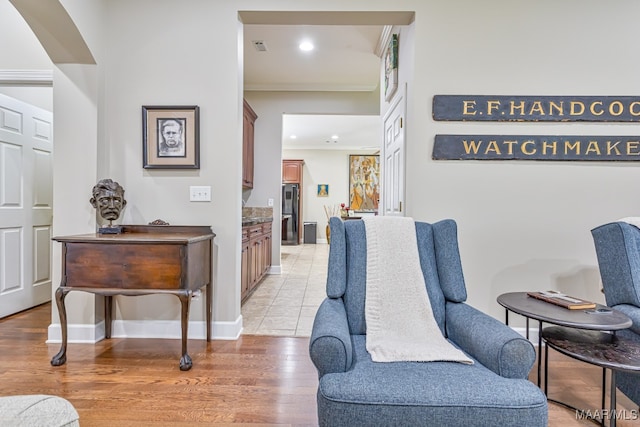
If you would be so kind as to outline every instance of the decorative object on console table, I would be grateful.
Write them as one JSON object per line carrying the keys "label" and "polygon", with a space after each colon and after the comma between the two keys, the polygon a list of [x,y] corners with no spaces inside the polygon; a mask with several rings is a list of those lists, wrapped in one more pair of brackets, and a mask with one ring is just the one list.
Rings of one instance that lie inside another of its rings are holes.
{"label": "decorative object on console table", "polygon": [[341,203],[340,206],[340,216],[343,220],[344,219],[348,216],[348,212],[349,208],[347,207],[346,207],[345,203]]}
{"label": "decorative object on console table", "polygon": [[148,169],[199,169],[200,156],[199,151],[199,106],[143,106],[143,168]]}
{"label": "decorative object on console table", "polygon": [[161,219],[157,219],[149,223],[149,225],[170,225],[169,223]]}
{"label": "decorative object on console table", "polygon": [[327,243],[330,244],[330,229],[329,222],[331,217],[337,216],[340,212],[340,207],[345,204],[341,204],[343,205],[325,205],[323,206],[327,220],[326,231],[326,235]]}
{"label": "decorative object on console table", "polygon": [[572,310],[581,309],[588,309],[595,308],[596,304],[593,302],[569,296],[559,292],[550,290],[551,291],[535,292],[528,292],[527,295],[534,298],[556,305]]}
{"label": "decorative object on console table", "polygon": [[62,242],[62,280],[55,294],[60,320],[62,339],[61,350],[50,360],[53,366],[63,365],[66,361],[67,337],[67,322],[65,298],[68,293],[77,290],[105,296],[105,338],[110,338],[114,295],[133,296],[155,294],[173,294],[181,300],[182,355],[180,359],[180,369],[186,371],[192,367],[192,360],[187,352],[188,318],[191,299],[202,287],[206,287],[206,326],[207,342],[211,339],[212,301],[212,246],[215,235],[209,226],[124,225],[122,234],[104,236],[96,233],[81,235],[54,237],[54,241]]}
{"label": "decorative object on console table", "polygon": [[124,197],[124,189],[120,184],[109,179],[102,179],[93,187],[90,202],[93,207],[97,209],[101,217],[109,221],[109,226],[99,228],[98,232],[101,234],[120,234],[122,231],[122,226],[114,226],[112,222],[120,217],[121,210],[125,207],[127,202]]}

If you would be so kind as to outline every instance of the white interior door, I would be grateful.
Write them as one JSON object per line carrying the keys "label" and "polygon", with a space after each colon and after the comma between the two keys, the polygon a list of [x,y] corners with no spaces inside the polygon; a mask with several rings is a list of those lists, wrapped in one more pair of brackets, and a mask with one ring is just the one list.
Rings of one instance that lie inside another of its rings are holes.
{"label": "white interior door", "polygon": [[384,133],[383,140],[383,164],[382,172],[384,185],[382,187],[383,214],[387,215],[404,216],[404,208],[403,204],[404,200],[405,178],[405,130],[406,124],[404,119],[405,115],[405,89],[398,92],[392,101],[392,105],[383,119],[383,129]]}
{"label": "white interior door", "polygon": [[52,160],[53,140],[52,113],[4,95],[0,94],[0,318],[51,300],[52,196]]}

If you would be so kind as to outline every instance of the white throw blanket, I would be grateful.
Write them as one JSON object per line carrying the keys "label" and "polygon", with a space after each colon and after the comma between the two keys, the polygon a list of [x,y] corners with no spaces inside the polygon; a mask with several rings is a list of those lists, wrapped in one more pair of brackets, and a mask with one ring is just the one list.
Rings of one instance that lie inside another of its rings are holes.
{"label": "white throw blanket", "polygon": [[438,326],[433,314],[420,265],[415,226],[413,218],[399,217],[376,216],[363,218],[366,230],[367,256],[365,314],[367,327],[366,348],[375,362],[411,361],[451,361],[467,363],[474,363],[466,355],[445,339]]}

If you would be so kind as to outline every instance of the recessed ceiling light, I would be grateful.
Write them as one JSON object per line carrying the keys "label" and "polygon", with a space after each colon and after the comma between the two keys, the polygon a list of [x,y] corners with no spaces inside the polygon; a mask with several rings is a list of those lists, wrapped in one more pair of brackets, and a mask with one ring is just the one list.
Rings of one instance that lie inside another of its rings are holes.
{"label": "recessed ceiling light", "polygon": [[334,134],[331,138],[334,140],[340,139],[339,138],[339,136]]}
{"label": "recessed ceiling light", "polygon": [[310,51],[314,49],[314,46],[312,42],[307,40],[303,41],[299,44],[299,46],[300,50],[305,51]]}
{"label": "recessed ceiling light", "polygon": [[295,139],[298,137],[294,134],[292,134],[291,136],[290,134],[290,139]]}

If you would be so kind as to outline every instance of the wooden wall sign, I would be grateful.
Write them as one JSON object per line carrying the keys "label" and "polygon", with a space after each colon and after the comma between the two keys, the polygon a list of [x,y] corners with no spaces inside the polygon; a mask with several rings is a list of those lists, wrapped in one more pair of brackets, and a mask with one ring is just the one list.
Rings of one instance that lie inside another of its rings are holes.
{"label": "wooden wall sign", "polygon": [[549,136],[537,135],[533,136],[513,135],[436,135],[433,153],[433,160],[538,160],[622,161],[640,161],[640,136]]}
{"label": "wooden wall sign", "polygon": [[583,121],[594,122],[640,122],[640,97],[634,96],[509,96],[462,95],[435,95],[433,101],[433,119],[437,121],[532,121],[565,122]]}

